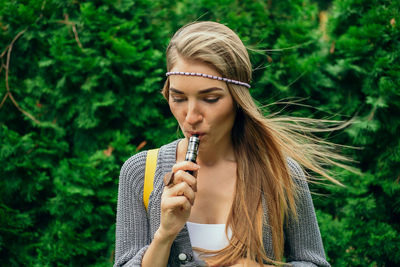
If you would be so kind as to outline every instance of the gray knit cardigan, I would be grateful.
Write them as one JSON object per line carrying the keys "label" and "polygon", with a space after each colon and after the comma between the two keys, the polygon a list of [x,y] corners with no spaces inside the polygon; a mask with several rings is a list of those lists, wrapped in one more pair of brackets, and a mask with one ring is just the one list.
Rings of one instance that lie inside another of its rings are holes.
{"label": "gray knit cardigan", "polygon": [[[170,172],[176,161],[176,152],[179,139],[160,148],[154,180],[154,188],[150,196],[149,204],[147,213],[143,204],[143,194],[144,174],[147,151],[140,152],[127,160],[122,167],[120,174],[118,199],[116,229],[115,267],[120,266],[140,266],[143,256],[160,224],[160,215],[161,197],[163,190],[163,178],[166,172]],[[308,187],[304,179],[304,174],[298,164],[289,158],[288,163],[293,178],[301,189],[296,203],[298,216],[297,222],[294,218],[289,217],[284,225],[285,243],[285,260],[293,266],[330,266],[325,257],[321,238],[312,201]],[[177,236],[172,246],[168,263],[168,267],[189,266],[196,266],[186,225]],[[274,258],[270,230],[265,227],[263,239],[266,253],[268,257]]]}

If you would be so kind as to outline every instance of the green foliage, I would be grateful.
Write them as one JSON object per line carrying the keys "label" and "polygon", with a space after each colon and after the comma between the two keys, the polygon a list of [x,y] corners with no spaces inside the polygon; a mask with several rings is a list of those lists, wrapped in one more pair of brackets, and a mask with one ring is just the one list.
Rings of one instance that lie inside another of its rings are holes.
{"label": "green foliage", "polygon": [[[314,191],[323,194],[314,197],[327,256],[333,266],[400,266],[400,229],[399,225],[400,211],[400,143],[399,139],[400,111],[400,65],[399,2],[386,0],[341,0],[313,3],[308,0],[274,1],[179,0],[173,4],[166,0],[76,1],[49,0],[45,1],[0,0],[0,43],[2,59],[0,90],[0,102],[7,93],[6,75],[8,46],[13,43],[8,70],[8,87],[21,112],[8,94],[0,110],[0,266],[112,266],[113,258],[115,214],[119,168],[126,159],[140,150],[159,146],[175,139],[177,126],[159,92],[163,85],[165,68],[164,51],[173,32],[186,23],[197,20],[210,20],[222,22],[237,32],[249,49],[254,68],[252,95],[263,104],[287,98],[305,98],[303,102],[316,108],[311,110],[300,106],[289,106],[286,111],[299,116],[314,117],[329,116],[335,119],[355,117],[355,123],[344,132],[326,137],[337,143],[357,146],[362,149],[344,151],[357,161],[361,175],[338,170],[338,177],[347,187],[313,187]],[[269,107],[273,112],[278,107]]]}
{"label": "green foliage", "polygon": [[399,186],[400,146],[399,140],[400,126],[399,114],[400,104],[400,33],[398,24],[400,5],[398,1],[371,1],[335,1],[331,12],[332,18],[329,24],[331,43],[336,48],[329,55],[330,69],[335,69],[335,84],[344,92],[351,92],[356,96],[357,110],[357,119],[355,124],[347,130],[351,144],[362,147],[361,151],[356,152],[353,157],[360,162],[362,176],[344,176],[343,182],[349,186],[339,191],[340,201],[335,200],[337,220],[349,238],[342,245],[344,255],[332,260],[333,265],[344,266],[350,264],[356,266],[395,266],[400,264],[400,253],[395,249],[400,246],[399,209],[400,184]]}

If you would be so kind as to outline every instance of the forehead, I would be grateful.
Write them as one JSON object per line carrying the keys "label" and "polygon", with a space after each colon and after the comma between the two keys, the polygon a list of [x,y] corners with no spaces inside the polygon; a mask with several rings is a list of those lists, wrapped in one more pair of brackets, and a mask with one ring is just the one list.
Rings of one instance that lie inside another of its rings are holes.
{"label": "forehead", "polygon": [[[222,81],[201,77],[196,76],[176,75],[169,76],[170,87],[183,91],[188,90],[199,90],[211,88],[216,87],[226,90],[228,90],[226,83]],[[200,61],[190,61],[178,58],[175,64],[170,71],[172,72],[177,71],[184,72],[188,72],[201,73],[216,76],[220,76],[222,75],[213,68],[206,64]]]}

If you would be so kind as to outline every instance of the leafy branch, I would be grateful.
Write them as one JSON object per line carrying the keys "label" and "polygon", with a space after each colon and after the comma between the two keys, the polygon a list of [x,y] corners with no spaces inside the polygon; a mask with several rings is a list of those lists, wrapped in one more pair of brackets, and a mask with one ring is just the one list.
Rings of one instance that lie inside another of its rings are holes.
{"label": "leafy branch", "polygon": [[[5,69],[5,81],[6,93],[2,100],[0,104],[0,109],[2,108],[7,98],[9,98],[17,109],[26,116],[38,124],[42,123],[38,120],[31,114],[22,108],[21,107],[15,99],[10,89],[9,82],[9,73],[11,53],[14,45],[17,40],[28,30],[29,26],[28,26],[17,34],[13,39],[10,44],[6,47],[0,56],[1,60],[1,63],[0,74],[3,69]],[[43,0],[41,8],[41,13],[35,22],[36,24],[43,16],[43,10],[45,6],[47,0]],[[7,53],[6,63],[4,66],[4,57]]]}
{"label": "leafy branch", "polygon": [[[2,100],[0,104],[0,109],[2,108],[7,98],[10,98],[16,108],[25,115],[32,120],[40,125],[40,121],[38,120],[32,115],[28,112],[22,108],[20,106],[13,96],[13,95],[10,89],[9,82],[9,74],[10,60],[12,49],[14,44],[18,39],[21,36],[27,31],[28,27],[21,31],[14,37],[12,41],[1,54],[0,57],[2,59],[2,63],[0,71],[0,73],[4,67],[5,71],[5,79],[6,93]],[[4,66],[3,59],[6,54],[7,54],[6,63]]]}
{"label": "leafy branch", "polygon": [[76,41],[79,47],[83,50],[83,47],[80,41],[76,27],[76,23],[69,20],[69,15],[67,14],[65,14],[64,17],[66,19],[62,20],[56,22],[61,23],[71,27],[74,34],[75,41]]}

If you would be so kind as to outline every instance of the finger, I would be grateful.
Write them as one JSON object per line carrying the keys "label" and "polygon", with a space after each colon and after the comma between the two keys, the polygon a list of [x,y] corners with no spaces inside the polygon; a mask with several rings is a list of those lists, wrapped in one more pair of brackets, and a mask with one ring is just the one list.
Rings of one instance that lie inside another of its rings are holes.
{"label": "finger", "polygon": [[169,186],[173,184],[175,173],[171,172],[167,172],[169,173],[166,173],[163,179],[164,184],[165,186]]}
{"label": "finger", "polygon": [[192,206],[188,199],[184,196],[175,196],[169,198],[162,203],[162,209],[167,210],[173,210],[178,208],[182,208],[184,210],[190,210],[191,206]]}
{"label": "finger", "polygon": [[198,164],[188,161],[183,161],[176,163],[172,168],[172,172],[176,173],[178,170],[189,171],[198,171],[200,167]]}
{"label": "finger", "polygon": [[178,184],[182,182],[186,182],[193,190],[195,192],[197,192],[197,179],[192,175],[182,170],[178,170],[173,176],[174,176],[172,181],[170,181],[174,184]]}
{"label": "finger", "polygon": [[165,196],[171,198],[175,197],[176,196],[184,196],[187,198],[191,205],[193,205],[194,204],[195,194],[194,190],[185,182],[182,182],[180,183],[167,188],[165,188]]}
{"label": "finger", "polygon": [[191,205],[193,205],[194,204],[195,194],[194,190],[185,182],[181,182],[175,186],[177,191],[173,192],[177,195],[175,196],[184,196],[187,198]]}

